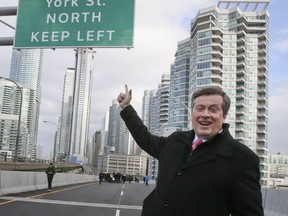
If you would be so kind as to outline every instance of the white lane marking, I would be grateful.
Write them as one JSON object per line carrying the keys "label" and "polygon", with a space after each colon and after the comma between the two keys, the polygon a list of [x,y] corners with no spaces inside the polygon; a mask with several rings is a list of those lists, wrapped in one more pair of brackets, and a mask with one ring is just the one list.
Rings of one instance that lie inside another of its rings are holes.
{"label": "white lane marking", "polygon": [[122,196],[123,196],[125,186],[125,182],[122,187],[121,193],[119,198],[118,205],[116,212],[116,215],[114,216],[120,216],[120,212],[119,208],[121,201]]}
{"label": "white lane marking", "polygon": [[81,206],[94,207],[108,208],[119,209],[139,210],[142,210],[142,206],[125,205],[121,205],[117,204],[118,205],[112,204],[94,203],[89,203],[70,201],[51,200],[45,199],[38,199],[30,198],[16,197],[4,196],[0,198],[0,199],[9,200],[14,200],[27,202],[44,203],[54,204],[65,205]]}
{"label": "white lane marking", "polygon": [[117,209],[116,211],[116,215],[114,216],[120,216],[120,210]]}

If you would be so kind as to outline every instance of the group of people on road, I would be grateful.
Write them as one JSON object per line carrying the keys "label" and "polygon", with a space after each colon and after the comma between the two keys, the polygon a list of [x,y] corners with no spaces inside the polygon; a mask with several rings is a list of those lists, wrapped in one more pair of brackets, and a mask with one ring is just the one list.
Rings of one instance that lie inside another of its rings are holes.
{"label": "group of people on road", "polygon": [[125,183],[127,180],[130,184],[134,179],[136,181],[134,182],[139,182],[137,176],[134,176],[130,174],[122,174],[118,172],[104,172],[106,173],[100,172],[99,175],[99,183],[105,182],[114,183]]}
{"label": "group of people on road", "polygon": [[[139,177],[135,175],[135,176],[129,174],[125,174],[110,172],[112,173],[106,173],[100,172],[99,175],[99,182],[100,184],[105,181],[105,182],[114,183],[124,183],[128,181],[130,184],[134,179],[135,183],[139,183]],[[150,180],[150,176],[148,175],[147,175],[143,177],[143,181],[145,185],[148,185]]]}

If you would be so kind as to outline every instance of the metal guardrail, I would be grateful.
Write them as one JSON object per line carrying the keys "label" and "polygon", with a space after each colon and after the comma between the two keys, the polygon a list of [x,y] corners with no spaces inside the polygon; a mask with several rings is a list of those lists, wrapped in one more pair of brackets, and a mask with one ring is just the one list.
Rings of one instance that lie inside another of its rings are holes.
{"label": "metal guardrail", "polygon": [[[49,163],[37,163],[19,162],[0,162],[0,170],[7,171],[37,171],[35,172],[41,171],[45,171],[49,165]],[[56,172],[69,172],[72,170],[82,170],[83,172],[83,168],[81,164],[69,164],[65,163],[67,164],[55,164]]]}

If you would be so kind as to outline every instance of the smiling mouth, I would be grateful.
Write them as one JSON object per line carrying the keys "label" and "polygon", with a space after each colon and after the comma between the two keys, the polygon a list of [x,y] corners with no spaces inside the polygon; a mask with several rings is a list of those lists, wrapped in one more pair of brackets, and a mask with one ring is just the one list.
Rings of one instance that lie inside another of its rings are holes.
{"label": "smiling mouth", "polygon": [[211,123],[212,122],[197,122],[202,126],[209,126]]}

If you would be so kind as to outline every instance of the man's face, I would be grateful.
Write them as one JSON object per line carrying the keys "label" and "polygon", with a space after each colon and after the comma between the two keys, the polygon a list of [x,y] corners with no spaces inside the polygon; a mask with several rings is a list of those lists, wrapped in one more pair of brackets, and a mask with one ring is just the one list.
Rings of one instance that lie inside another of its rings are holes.
{"label": "man's face", "polygon": [[204,95],[197,97],[194,101],[194,106],[192,110],[192,124],[196,134],[199,138],[206,139],[207,139],[215,135],[220,131],[225,120],[223,113],[222,107],[223,99],[220,95]]}

